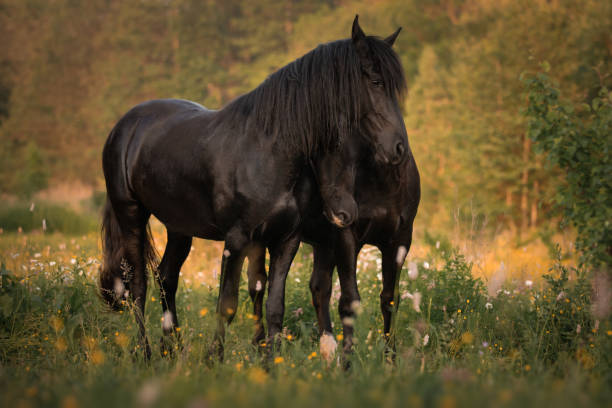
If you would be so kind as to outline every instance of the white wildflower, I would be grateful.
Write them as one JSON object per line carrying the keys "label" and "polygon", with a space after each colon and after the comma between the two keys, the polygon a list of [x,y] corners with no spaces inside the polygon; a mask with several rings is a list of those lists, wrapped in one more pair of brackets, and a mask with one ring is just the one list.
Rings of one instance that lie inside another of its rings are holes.
{"label": "white wildflower", "polygon": [[493,307],[492,303],[488,302],[485,304],[485,308],[488,310],[491,310]]}
{"label": "white wildflower", "polygon": [[526,280],[525,282],[525,286],[529,288],[531,288],[533,285],[533,281],[531,280]]}
{"label": "white wildflower", "polygon": [[420,305],[422,297],[422,296],[419,292],[415,292],[412,297],[413,305],[413,309],[418,313],[420,313],[421,312]]}
{"label": "white wildflower", "polygon": [[320,353],[322,357],[328,364],[332,362],[337,348],[337,343],[333,335],[328,333],[324,333],[320,339]]}
{"label": "white wildflower", "polygon": [[425,269],[429,269],[430,265],[427,261],[425,261],[423,262],[423,266]]}
{"label": "white wildflower", "polygon": [[167,310],[163,313],[162,320],[162,326],[163,330],[167,332],[171,330],[173,326],[173,318],[172,313],[168,310]]}
{"label": "white wildflower", "polygon": [[358,300],[354,300],[353,302],[352,300],[350,307],[353,312],[357,315],[359,315],[362,313],[362,309],[361,302]]}
{"label": "white wildflower", "polygon": [[418,276],[418,267],[416,262],[410,262],[408,265],[408,277],[412,280],[416,279]]}
{"label": "white wildflower", "polygon": [[427,346],[427,345],[429,342],[429,336],[430,335],[426,334],[423,339],[423,346]]}

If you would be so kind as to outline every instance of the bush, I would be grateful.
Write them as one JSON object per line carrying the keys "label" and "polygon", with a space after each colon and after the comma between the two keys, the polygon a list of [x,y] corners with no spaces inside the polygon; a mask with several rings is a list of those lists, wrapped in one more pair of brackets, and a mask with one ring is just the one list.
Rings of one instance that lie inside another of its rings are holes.
{"label": "bush", "polygon": [[61,232],[69,234],[80,234],[92,231],[98,229],[98,221],[93,216],[89,217],[84,215],[79,214],[68,208],[56,205],[44,204],[37,204],[30,210],[32,204],[22,203],[0,205],[0,227],[6,231],[16,231],[20,228],[25,232],[43,229],[43,219],[46,226],[46,232]]}

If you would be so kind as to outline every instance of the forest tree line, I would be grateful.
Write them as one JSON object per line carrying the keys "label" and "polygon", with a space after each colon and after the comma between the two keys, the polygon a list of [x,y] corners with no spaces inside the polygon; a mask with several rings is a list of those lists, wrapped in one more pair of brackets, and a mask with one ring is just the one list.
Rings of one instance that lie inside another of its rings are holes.
{"label": "forest tree line", "polygon": [[525,85],[521,78],[545,70],[558,83],[564,98],[576,106],[591,103],[603,87],[612,88],[612,2],[597,0],[433,0],[373,1],[303,0],[286,1],[114,0],[0,0],[0,193],[28,196],[56,181],[80,181],[102,189],[101,150],[110,129],[129,108],[143,100],[171,97],[191,99],[215,110],[258,85],[269,74],[323,42],[349,37],[351,22],[357,12],[365,32],[385,36],[401,25],[403,29],[395,46],[404,66],[410,90],[403,106],[410,143],[421,173],[423,194],[420,216],[443,223],[457,217],[495,220],[495,224],[521,231],[550,222],[550,198],[564,179],[563,171],[546,165],[545,160],[533,147],[524,113],[528,102]]}

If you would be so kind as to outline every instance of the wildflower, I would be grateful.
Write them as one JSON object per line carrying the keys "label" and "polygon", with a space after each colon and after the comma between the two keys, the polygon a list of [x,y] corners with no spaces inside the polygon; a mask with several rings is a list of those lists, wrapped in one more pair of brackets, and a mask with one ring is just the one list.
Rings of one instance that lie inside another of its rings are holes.
{"label": "wildflower", "polygon": [[262,290],[262,282],[259,280],[257,280],[255,288],[255,290],[259,292],[260,291]]}
{"label": "wildflower", "polygon": [[316,357],[317,355],[317,353],[313,351],[308,357],[308,360],[310,360]]}
{"label": "wildflower", "polygon": [[337,336],[336,334],[336,338],[338,341],[342,341],[343,339],[343,334],[338,334]]}
{"label": "wildflower", "polygon": [[412,299],[413,301],[413,308],[417,313],[421,313],[420,306],[422,296],[419,292],[415,292]]}
{"label": "wildflower", "polygon": [[237,371],[241,371],[241,370],[243,366],[243,364],[242,363],[238,363],[234,365],[236,366],[235,367]]}
{"label": "wildflower", "polygon": [[429,269],[430,268],[430,264],[426,261],[423,262],[423,266],[425,269]]}
{"label": "wildflower", "polygon": [[362,313],[362,309],[361,302],[358,300],[354,300],[353,302],[352,300],[350,307],[353,312],[357,315],[359,315]]}
{"label": "wildflower", "polygon": [[566,295],[564,291],[561,291],[557,296],[556,300],[558,301],[564,299]]}
{"label": "wildflower", "polygon": [[141,406],[146,407],[152,406],[155,403],[159,396],[160,391],[160,387],[157,381],[151,381],[144,383],[138,392],[137,399]]}
{"label": "wildflower", "polygon": [[59,351],[62,352],[66,351],[68,347],[67,344],[67,343],[64,337],[59,337],[56,342],[55,344],[55,348]]}
{"label": "wildflower", "polygon": [[95,365],[99,365],[103,363],[105,358],[105,357],[104,353],[100,350],[99,349],[95,349],[91,354],[90,358],[91,362]]}
{"label": "wildflower", "polygon": [[408,275],[409,279],[414,280],[418,277],[418,267],[416,263],[417,262],[410,262],[408,265]]}
{"label": "wildflower", "polygon": [[168,331],[172,328],[173,324],[173,318],[172,313],[168,310],[167,310],[163,313],[162,320],[162,326],[163,330],[167,332]]}
{"label": "wildflower", "polygon": [[200,317],[204,317],[208,313],[208,309],[206,308],[202,308],[199,312]]}
{"label": "wildflower", "polygon": [[337,346],[337,343],[332,335],[328,333],[324,333],[320,339],[320,353],[322,357],[327,363],[331,363],[335,354]]}
{"label": "wildflower", "polygon": [[423,345],[425,348],[429,342],[429,336],[427,333],[423,338]]}
{"label": "wildflower", "polygon": [[71,264],[74,265],[76,264],[77,260],[74,258],[73,257],[70,261]]}
{"label": "wildflower", "polygon": [[525,286],[529,288],[531,288],[533,284],[532,280],[526,280],[525,282]]}
{"label": "wildflower", "polygon": [[577,324],[576,331],[577,334],[580,334],[581,330],[581,325],[579,324]]}
{"label": "wildflower", "polygon": [[302,281],[298,278],[293,279],[295,280],[295,282],[299,283]]}
{"label": "wildflower", "polygon": [[471,344],[473,341],[474,337],[470,332],[466,332],[462,334],[461,339],[462,343],[465,344]]}
{"label": "wildflower", "polygon": [[488,302],[485,304],[485,308],[488,310],[491,310],[493,307],[492,303]]}
{"label": "wildflower", "polygon": [[62,405],[61,403],[62,408],[78,408],[79,405],[77,399],[73,395],[69,395],[62,399]]}
{"label": "wildflower", "polygon": [[52,316],[49,320],[49,323],[56,333],[61,331],[63,329],[64,325],[62,318],[56,316]]}
{"label": "wildflower", "polygon": [[483,341],[482,343],[482,347],[485,348],[489,347],[489,343],[487,341]]}
{"label": "wildflower", "polygon": [[300,316],[304,313],[302,308],[301,307],[293,311],[293,313],[296,318]]}
{"label": "wildflower", "polygon": [[280,364],[284,362],[284,358],[280,356],[278,356],[274,358],[274,364]]}
{"label": "wildflower", "polygon": [[250,381],[254,383],[261,384],[265,383],[267,376],[266,372],[262,369],[258,367],[252,367],[249,371],[248,377]]}

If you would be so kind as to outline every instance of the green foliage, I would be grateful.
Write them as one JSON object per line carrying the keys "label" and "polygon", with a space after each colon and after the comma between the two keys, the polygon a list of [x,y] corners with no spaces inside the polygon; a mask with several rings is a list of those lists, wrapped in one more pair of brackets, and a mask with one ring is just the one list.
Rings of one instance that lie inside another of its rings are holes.
{"label": "green foliage", "polygon": [[[207,353],[216,325],[214,313],[218,287],[185,283],[187,276],[182,277],[177,297],[183,347],[170,358],[159,353],[161,307],[158,293],[151,283],[146,308],[147,332],[154,352],[150,363],[143,362],[136,345],[136,325],[131,313],[110,314],[97,296],[95,282],[99,265],[95,238],[77,240],[82,254],[62,260],[60,255],[40,248],[56,248],[65,238],[29,235],[26,243],[9,241],[10,246],[19,245],[19,254],[11,250],[0,254],[0,390],[1,406],[25,404],[40,406],[79,405],[97,407],[117,405],[185,406],[205,403],[210,406],[310,407],[315,394],[318,404],[333,406],[406,406],[407,402],[427,406],[490,406],[493,400],[503,406],[540,406],[547,402],[559,407],[608,406],[611,395],[609,352],[612,346],[612,327],[608,319],[595,323],[590,313],[587,282],[580,271],[558,268],[541,286],[525,287],[509,284],[497,295],[488,299],[482,282],[471,275],[469,266],[458,253],[442,242],[412,279],[403,271],[400,294],[420,292],[423,296],[419,312],[408,298],[401,302],[396,336],[398,351],[395,367],[384,363],[385,338],[375,334],[382,326],[378,294],[381,288],[376,261],[359,271],[363,311],[355,321],[356,341],[352,372],[346,374],[335,362],[329,365],[319,358],[316,336],[312,336],[314,318],[307,281],[313,264],[308,251],[299,251],[287,286],[285,332],[279,361],[265,368],[261,354],[250,344],[253,328],[245,282],[241,284],[240,301],[235,321],[227,330],[225,362],[206,366]],[[449,306],[438,316],[433,311],[444,302]],[[76,241],[64,250],[71,252],[77,248]],[[2,236],[0,248],[5,248],[7,237]],[[336,331],[340,322],[333,311]],[[304,314],[292,313],[301,308]]]}
{"label": "green foliage", "polygon": [[23,166],[18,181],[18,189],[25,198],[30,198],[34,193],[47,187],[49,174],[48,174],[44,157],[43,152],[40,150],[35,142],[28,143],[23,152],[22,162]]}
{"label": "green foliage", "polygon": [[19,202],[14,204],[7,203],[0,205],[0,228],[7,232],[20,230],[27,232],[36,230],[39,231],[43,230],[43,220],[47,232],[60,232],[70,234],[81,234],[98,229],[98,225],[99,221],[97,216],[91,215],[80,214],[66,207],[52,204],[31,204],[24,202]]}
{"label": "green foliage", "polygon": [[544,153],[551,165],[560,168],[564,176],[564,181],[558,187],[554,201],[563,213],[564,221],[575,227],[578,234],[575,247],[581,252],[583,262],[596,265],[612,265],[612,177],[612,156],[610,150],[612,146],[612,94],[604,87],[590,105],[583,105],[578,108],[561,99],[559,90],[551,84],[549,77],[543,73],[525,80],[529,98],[529,104],[526,113],[529,118],[528,132],[539,151]]}

